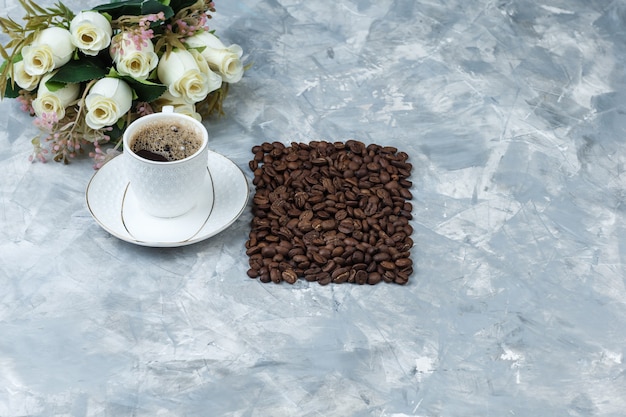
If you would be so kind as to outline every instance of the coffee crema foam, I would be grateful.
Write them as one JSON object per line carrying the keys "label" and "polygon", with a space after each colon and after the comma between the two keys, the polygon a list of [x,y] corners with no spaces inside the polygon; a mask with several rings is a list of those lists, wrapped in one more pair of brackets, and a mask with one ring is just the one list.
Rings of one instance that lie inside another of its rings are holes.
{"label": "coffee crema foam", "polygon": [[[196,153],[202,147],[202,136],[195,126],[182,120],[175,118],[167,119],[163,118],[145,123],[133,133],[130,142],[131,151],[147,159],[156,160],[176,161],[184,159]],[[148,155],[152,153],[154,157]]]}

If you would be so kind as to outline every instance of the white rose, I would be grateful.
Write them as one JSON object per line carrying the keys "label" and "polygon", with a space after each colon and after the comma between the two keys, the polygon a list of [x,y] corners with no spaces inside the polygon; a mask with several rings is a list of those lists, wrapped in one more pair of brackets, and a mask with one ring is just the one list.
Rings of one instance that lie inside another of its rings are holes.
{"label": "white rose", "polygon": [[202,121],[202,118],[200,114],[196,112],[195,104],[186,102],[182,97],[174,97],[169,91],[165,91],[154,103],[155,107],[160,110],[165,106],[173,106],[174,112],[187,115],[199,121]]}
{"label": "white rose", "polygon": [[154,50],[154,46],[149,40],[145,40],[142,45],[137,45],[133,40],[131,35],[126,32],[122,32],[114,37],[111,45],[110,54],[116,65],[117,70],[120,74],[143,80],[147,79],[150,73],[158,65],[158,57]]}
{"label": "white rose", "polygon": [[208,63],[202,54],[198,51],[194,49],[190,49],[189,51],[195,59],[199,69],[203,74],[207,75],[208,79],[209,87],[209,92],[214,91],[221,87],[223,81],[221,76],[215,72],[212,71]]}
{"label": "white rose", "polygon": [[93,56],[97,55],[100,51],[108,47],[111,41],[112,31],[111,25],[108,19],[100,13],[93,11],[85,11],[77,14],[70,23],[70,30],[72,37],[73,44],[86,55]]}
{"label": "white rose", "polygon": [[163,55],[160,60],[157,69],[158,79],[167,86],[170,93],[175,97],[181,97],[189,103],[195,103],[204,100],[210,92],[218,89],[221,85],[221,79],[217,82],[216,78],[200,71],[198,64],[192,53],[186,50],[175,50],[168,54]]}
{"label": "white rose", "polygon": [[77,100],[80,90],[79,84],[69,83],[62,88],[51,92],[46,85],[46,82],[56,73],[52,72],[42,77],[37,93],[36,98],[32,103],[36,116],[41,117],[45,114],[50,115],[54,115],[55,120],[62,120],[65,116],[67,107]]}
{"label": "white rose", "polygon": [[87,125],[93,129],[98,129],[115,124],[120,118],[131,109],[133,95],[132,90],[127,83],[122,80],[115,78],[106,77],[97,81],[91,88],[85,100],[87,110],[86,119]]}
{"label": "white rose", "polygon": [[218,72],[226,83],[236,83],[242,78],[244,70],[241,58],[243,54],[243,50],[239,45],[235,44],[226,47],[219,38],[208,32],[204,31],[191,37],[186,40],[186,44],[192,48],[198,48],[209,64],[212,70]]}
{"label": "white rose", "polygon": [[42,77],[41,75],[31,75],[26,72],[24,68],[24,61],[19,61],[13,64],[13,79],[16,84],[21,88],[25,90],[30,91],[34,90],[38,85]]}
{"label": "white rose", "polygon": [[[195,60],[199,70],[204,74],[208,74],[212,72],[208,63],[205,58],[201,55],[199,51],[195,49],[189,49],[188,51],[191,53]],[[220,76],[220,80],[221,82],[221,78]]]}
{"label": "white rose", "polygon": [[66,29],[58,27],[50,27],[43,30],[38,34],[33,43],[22,48],[22,52],[24,64],[24,70],[31,76],[42,75],[60,67],[70,61],[75,50],[75,46],[73,45],[71,33]]}

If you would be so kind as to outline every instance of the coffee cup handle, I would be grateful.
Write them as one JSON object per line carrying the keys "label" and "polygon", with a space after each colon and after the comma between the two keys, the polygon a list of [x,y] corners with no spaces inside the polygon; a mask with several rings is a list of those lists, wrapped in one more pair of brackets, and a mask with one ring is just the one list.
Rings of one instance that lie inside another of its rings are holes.
{"label": "coffee cup handle", "polygon": [[165,105],[167,106],[163,106],[161,112],[164,113],[173,113],[174,111],[174,107],[171,105]]}

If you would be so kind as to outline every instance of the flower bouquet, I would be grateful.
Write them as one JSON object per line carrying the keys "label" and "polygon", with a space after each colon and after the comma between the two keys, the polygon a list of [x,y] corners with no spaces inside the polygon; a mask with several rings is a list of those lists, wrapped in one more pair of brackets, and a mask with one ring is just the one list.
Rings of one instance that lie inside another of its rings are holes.
{"label": "flower bouquet", "polygon": [[172,105],[175,111],[201,120],[213,113],[222,113],[222,102],[227,93],[229,84],[239,82],[244,72],[241,47],[235,44],[227,46],[209,29],[208,22],[215,10],[213,0],[141,0],[113,1],[76,14],[60,2],[49,8],[40,7],[31,0],[19,0],[26,13],[24,26],[7,17],[0,17],[0,26],[10,39],[0,50],[4,62],[0,68],[0,96],[19,100],[23,110],[35,117],[34,122],[42,133],[33,139],[33,153],[29,159],[45,161],[51,151],[54,161],[68,163],[71,157],[88,150],[97,168],[117,154],[124,128],[138,117],[158,111],[165,105]]}

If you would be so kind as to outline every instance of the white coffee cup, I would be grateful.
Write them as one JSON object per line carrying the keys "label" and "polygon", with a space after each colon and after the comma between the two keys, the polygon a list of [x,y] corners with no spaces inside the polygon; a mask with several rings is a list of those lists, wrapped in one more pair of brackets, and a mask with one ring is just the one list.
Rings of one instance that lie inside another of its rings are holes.
{"label": "white coffee cup", "polygon": [[[173,112],[173,106],[165,106],[161,112],[140,117],[131,123],[124,132],[123,139],[125,165],[130,184],[129,191],[133,193],[140,208],[152,216],[168,218],[180,216],[186,213],[196,205],[200,193],[213,193],[208,187],[205,178],[208,174],[208,133],[205,127],[198,121],[189,116]],[[193,132],[200,141],[199,147],[195,153],[178,160],[156,161],[140,156],[133,151],[133,144],[137,139],[139,133],[145,136],[147,129],[170,121],[182,124]]]}

